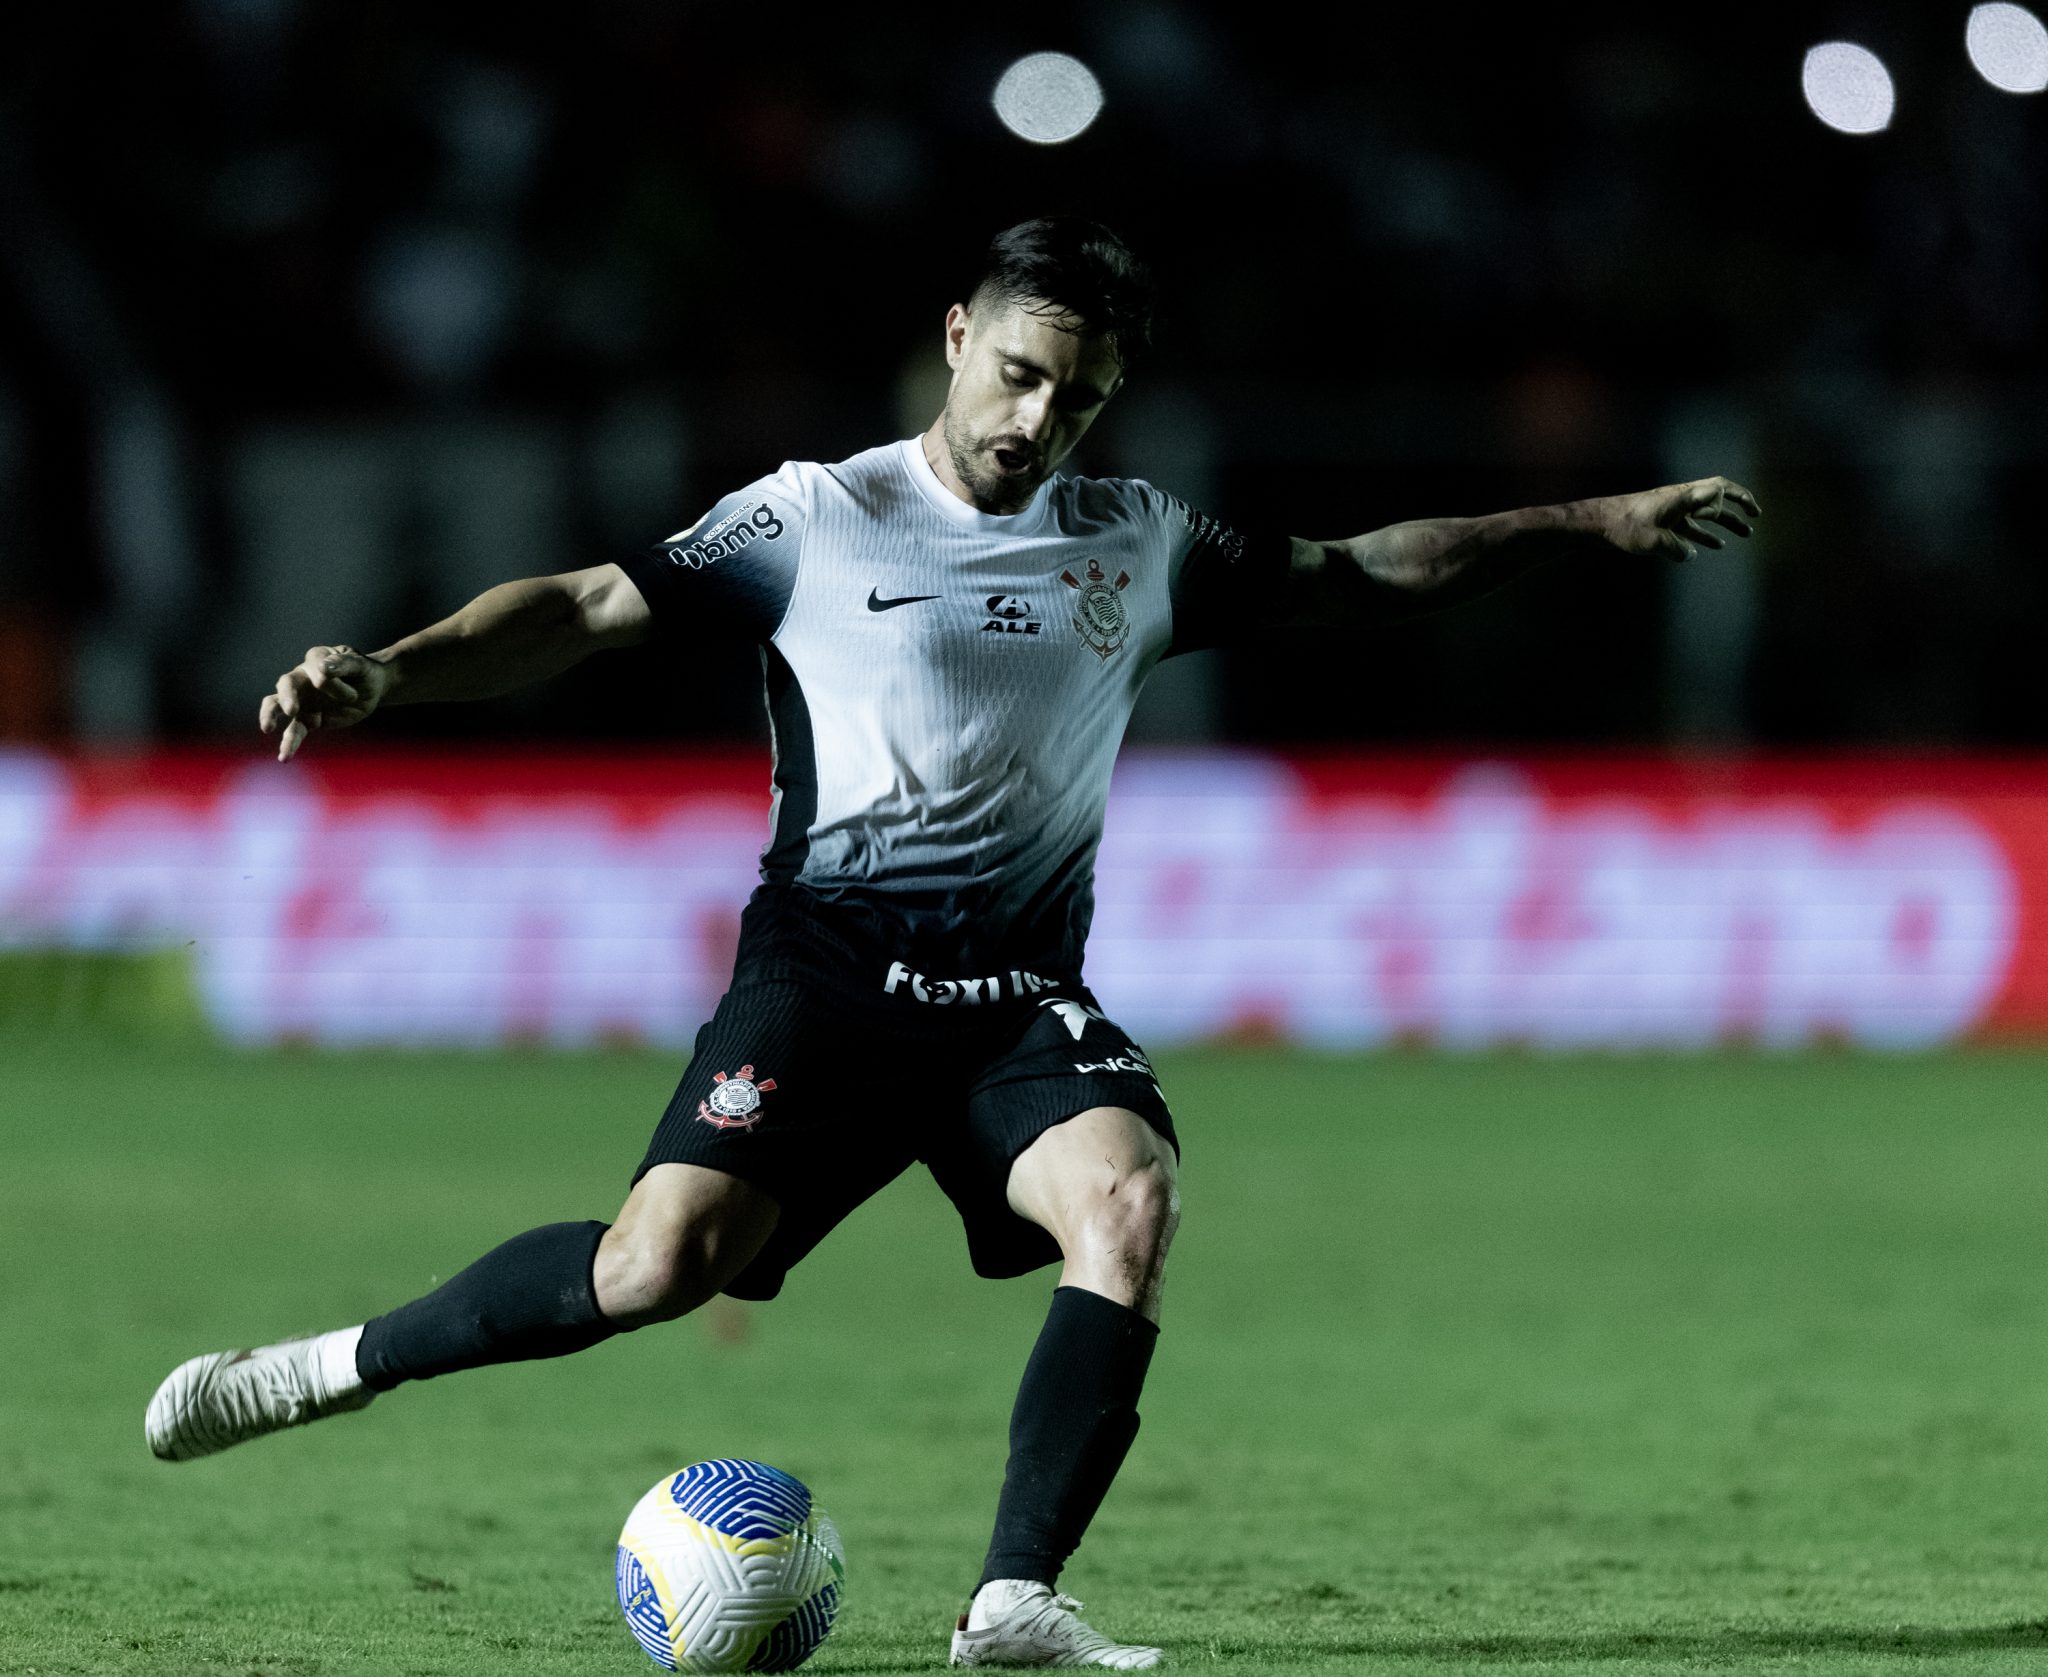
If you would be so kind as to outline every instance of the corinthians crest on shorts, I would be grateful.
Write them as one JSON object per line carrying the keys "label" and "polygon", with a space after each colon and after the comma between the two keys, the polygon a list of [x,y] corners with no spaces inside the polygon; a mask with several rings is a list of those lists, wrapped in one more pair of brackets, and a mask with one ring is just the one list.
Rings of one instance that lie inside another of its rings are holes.
{"label": "corinthians crest on shorts", "polygon": [[714,1074],[714,1086],[707,1099],[699,1103],[697,1115],[699,1119],[720,1129],[750,1128],[760,1121],[761,1095],[777,1087],[773,1078],[754,1079],[755,1067],[751,1064],[743,1064],[735,1076],[721,1071]]}
{"label": "corinthians crest on shorts", "polygon": [[1132,580],[1128,571],[1120,572],[1113,584],[1107,580],[1097,559],[1089,559],[1086,580],[1077,579],[1070,570],[1061,572],[1061,581],[1077,590],[1072,621],[1082,640],[1105,659],[1124,645],[1129,635],[1129,615],[1121,593]]}

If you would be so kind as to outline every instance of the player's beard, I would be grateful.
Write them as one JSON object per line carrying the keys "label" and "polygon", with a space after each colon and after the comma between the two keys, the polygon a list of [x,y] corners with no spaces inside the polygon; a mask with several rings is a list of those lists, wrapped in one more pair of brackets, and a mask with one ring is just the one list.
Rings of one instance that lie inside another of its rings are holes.
{"label": "player's beard", "polygon": [[[944,417],[942,433],[957,478],[966,486],[978,511],[1000,515],[1015,513],[1027,505],[1046,476],[1046,466],[1038,448],[1012,433],[972,438],[949,408]],[[993,453],[999,447],[1029,456],[1030,468],[1020,472],[1003,472]]]}

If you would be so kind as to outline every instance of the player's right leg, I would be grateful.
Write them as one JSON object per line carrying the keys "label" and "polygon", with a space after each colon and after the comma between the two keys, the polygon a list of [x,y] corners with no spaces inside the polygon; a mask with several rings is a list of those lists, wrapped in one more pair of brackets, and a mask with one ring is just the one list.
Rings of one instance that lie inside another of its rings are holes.
{"label": "player's right leg", "polygon": [[180,1365],[159,1387],[146,1412],[145,1433],[153,1453],[169,1461],[207,1455],[262,1435],[365,1406],[379,1393],[404,1382],[491,1364],[567,1355],[624,1331],[686,1314],[725,1288],[765,1246],[779,1218],[778,1202],[763,1189],[721,1170],[690,1163],[662,1163],[645,1171],[614,1223],[561,1223],[530,1230],[494,1249],[431,1293],[361,1326],[245,1350],[207,1354]]}

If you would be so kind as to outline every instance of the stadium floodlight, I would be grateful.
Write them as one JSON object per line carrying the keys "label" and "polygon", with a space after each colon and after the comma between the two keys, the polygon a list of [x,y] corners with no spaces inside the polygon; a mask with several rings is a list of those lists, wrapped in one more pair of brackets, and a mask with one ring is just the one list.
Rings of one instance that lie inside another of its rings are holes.
{"label": "stadium floodlight", "polygon": [[1802,70],[1802,90],[1810,108],[1824,124],[1842,133],[1861,134],[1880,132],[1889,126],[1895,106],[1894,84],[1887,67],[1873,51],[1845,40],[1818,44],[1807,51]]}
{"label": "stadium floodlight", "polygon": [[2048,88],[2048,25],[2022,5],[1989,2],[1973,7],[1966,26],[1966,49],[1971,62],[1982,78],[1995,88],[2012,93],[2036,93]]}
{"label": "stadium floodlight", "polygon": [[1093,73],[1080,60],[1059,52],[1040,52],[1017,60],[1001,75],[993,95],[994,108],[1003,124],[1020,137],[1038,144],[1061,143],[1075,138],[1093,122],[1103,106],[1102,87]]}

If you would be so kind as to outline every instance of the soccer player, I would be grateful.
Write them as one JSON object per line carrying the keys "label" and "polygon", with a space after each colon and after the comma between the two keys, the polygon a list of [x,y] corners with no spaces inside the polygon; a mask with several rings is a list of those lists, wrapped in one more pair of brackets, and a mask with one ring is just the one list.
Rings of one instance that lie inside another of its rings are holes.
{"label": "soccer player", "polygon": [[1359,624],[1393,619],[1484,591],[1548,557],[1605,550],[1682,559],[1759,515],[1749,491],[1721,477],[1566,505],[1404,523],[1340,541],[1238,531],[1142,481],[1057,476],[1150,336],[1150,277],[1111,231],[1077,218],[1023,222],[994,238],[978,281],[944,318],[949,397],[929,431],[831,464],[785,463],[636,558],[493,588],[445,620],[373,654],[315,646],[261,703],[260,724],[287,760],[317,731],[361,723],[382,705],[492,696],[557,673],[597,650],[640,644],[682,660],[703,637],[744,635],[760,646],[774,751],[771,827],[729,988],[696,1044],[614,1223],[562,1222],[518,1234],[427,1295],[357,1327],[186,1361],[149,1403],[145,1433],[156,1455],[178,1461],[369,1403],[402,1384],[500,1362],[562,1355],[694,1310],[719,1293],[763,1300],[848,1211],[921,1160],[957,1206],[978,1274],[1006,1278],[1058,1261],[1061,1277],[1016,1400],[992,1543],[950,1653],[955,1665],[1151,1667],[1160,1651],[1099,1634],[1054,1587],[1131,1446],[1159,1319],[1162,1270],[1178,1217],[1176,1129],[1146,1054],[1100,1007],[1081,976],[1111,764],[1139,689],[1155,662],[1278,621]]}

